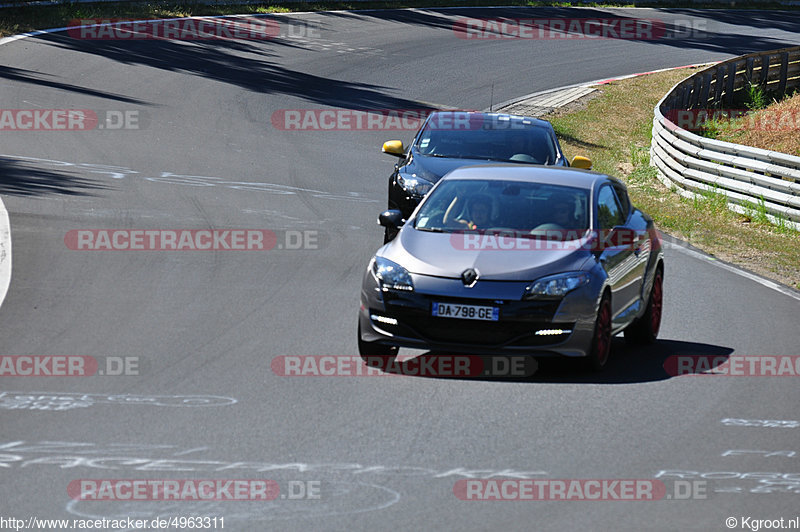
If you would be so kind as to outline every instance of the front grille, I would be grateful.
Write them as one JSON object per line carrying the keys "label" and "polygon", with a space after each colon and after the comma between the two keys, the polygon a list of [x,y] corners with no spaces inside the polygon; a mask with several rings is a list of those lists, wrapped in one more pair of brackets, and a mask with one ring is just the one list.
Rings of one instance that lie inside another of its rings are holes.
{"label": "front grille", "polygon": [[402,320],[402,322],[413,329],[419,334],[428,339],[438,342],[471,344],[482,345],[493,345],[504,344],[519,336],[533,333],[529,323],[513,323],[491,322],[450,318],[439,318],[427,316],[423,318],[416,317]]}
{"label": "front grille", "polygon": [[[492,300],[472,299],[463,299],[424,295],[413,292],[400,293],[391,291],[384,296],[387,309],[376,313],[397,319],[399,323],[395,326],[380,324],[380,328],[398,336],[414,338],[433,343],[485,346],[499,346],[532,347],[554,345],[563,341],[570,335],[548,336],[535,336],[536,330],[557,328],[572,329],[574,324],[554,324],[552,319],[561,301],[549,300],[505,301],[498,303]],[[500,307],[500,321],[489,321],[434,317],[431,313],[432,301],[450,303]]]}
{"label": "front grille", "polygon": [[[425,339],[435,342],[459,344],[468,344],[484,346],[496,346],[507,345],[523,347],[531,347],[553,345],[563,341],[570,335],[542,336],[536,336],[535,332],[541,329],[552,328],[553,323],[517,322],[495,322],[428,317],[423,318],[415,317],[402,319],[401,323],[409,327]],[[571,329],[570,325],[565,324],[562,328]]]}

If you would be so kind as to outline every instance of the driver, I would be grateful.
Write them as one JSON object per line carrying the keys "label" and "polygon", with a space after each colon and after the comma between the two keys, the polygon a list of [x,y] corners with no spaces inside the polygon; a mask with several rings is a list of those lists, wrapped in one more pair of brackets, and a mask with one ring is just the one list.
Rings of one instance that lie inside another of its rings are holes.
{"label": "driver", "polygon": [[527,143],[525,138],[521,135],[517,134],[511,136],[508,143],[510,147],[512,155],[515,154],[527,154]]}
{"label": "driver", "polygon": [[489,227],[492,207],[492,201],[490,197],[482,194],[479,194],[470,199],[468,206],[468,212],[469,220],[463,219],[459,220],[459,222],[467,225],[468,229],[473,230],[480,228],[483,229]]}
{"label": "driver", "polygon": [[560,225],[562,228],[569,229],[575,225],[574,212],[575,208],[573,199],[566,195],[558,195],[551,198],[551,210],[553,223]]}

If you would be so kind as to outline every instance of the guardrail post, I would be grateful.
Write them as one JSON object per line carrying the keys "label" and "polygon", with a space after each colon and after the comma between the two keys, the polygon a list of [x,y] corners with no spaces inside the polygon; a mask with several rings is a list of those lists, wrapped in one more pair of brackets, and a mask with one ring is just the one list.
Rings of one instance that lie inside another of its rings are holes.
{"label": "guardrail post", "polygon": [[735,83],[737,67],[737,62],[734,62],[729,65],[727,71],[727,81],[725,95],[725,103],[728,107],[732,106],[734,101],[733,97],[734,95]]}
{"label": "guardrail post", "polygon": [[771,54],[768,54],[760,56],[761,61],[760,84],[763,88],[766,88],[770,66]]}
{"label": "guardrail post", "polygon": [[721,66],[717,69],[716,74],[715,90],[714,95],[714,101],[716,105],[721,99],[723,91],[724,84],[725,68]]}
{"label": "guardrail post", "polygon": [[684,108],[689,108],[690,106],[691,86],[685,84],[682,88],[682,93],[680,98],[681,102],[680,106]]}
{"label": "guardrail post", "polygon": [[708,108],[708,102],[709,98],[710,86],[712,75],[711,74],[707,74],[702,77],[702,92],[698,104],[702,104],[702,108]]}
{"label": "guardrail post", "polygon": [[781,54],[781,65],[780,74],[779,89],[778,87],[779,94],[784,94],[786,90],[787,79],[788,75],[789,53],[785,52]]}

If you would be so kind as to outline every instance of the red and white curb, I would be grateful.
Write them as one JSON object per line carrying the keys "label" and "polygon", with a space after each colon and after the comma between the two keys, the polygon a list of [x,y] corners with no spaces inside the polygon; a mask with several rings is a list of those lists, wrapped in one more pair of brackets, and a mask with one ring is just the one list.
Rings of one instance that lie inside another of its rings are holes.
{"label": "red and white curb", "polygon": [[511,113],[516,113],[540,117],[550,112],[582,97],[596,90],[595,87],[626,79],[674,70],[704,67],[716,64],[719,62],[711,62],[673,67],[603,79],[541,91],[503,102],[493,107],[493,110]]}
{"label": "red and white curb", "polygon": [[591,86],[607,84],[616,81],[642,76],[675,70],[693,68],[708,67],[720,63],[720,61],[713,62],[685,65],[677,67],[672,67],[645,72],[637,73],[628,75],[589,82],[586,86]]}

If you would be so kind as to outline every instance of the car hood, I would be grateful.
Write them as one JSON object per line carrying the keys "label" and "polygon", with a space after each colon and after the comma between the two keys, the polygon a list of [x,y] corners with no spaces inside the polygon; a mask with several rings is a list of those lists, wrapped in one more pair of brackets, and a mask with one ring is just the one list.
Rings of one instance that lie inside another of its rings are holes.
{"label": "car hood", "polygon": [[498,161],[491,161],[483,159],[471,159],[453,158],[424,156],[419,154],[415,150],[411,162],[401,169],[403,174],[414,175],[435,183],[451,170],[465,166],[484,164],[497,164]]}
{"label": "car hood", "polygon": [[530,281],[545,275],[580,270],[592,254],[587,250],[589,238],[559,243],[559,249],[549,249],[545,241],[526,238],[499,237],[495,235],[473,235],[462,233],[434,233],[417,230],[410,226],[403,229],[395,239],[379,251],[380,255],[406,268],[409,273],[457,279],[467,269],[472,268],[478,271],[482,280]]}

